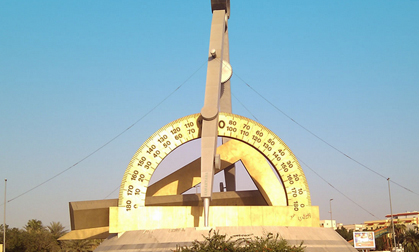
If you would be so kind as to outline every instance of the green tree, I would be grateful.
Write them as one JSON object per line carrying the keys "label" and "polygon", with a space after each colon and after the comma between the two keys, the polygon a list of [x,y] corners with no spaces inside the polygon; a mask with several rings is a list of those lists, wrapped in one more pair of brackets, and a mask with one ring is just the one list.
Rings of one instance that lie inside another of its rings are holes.
{"label": "green tree", "polygon": [[60,251],[60,247],[57,242],[57,241],[51,233],[47,231],[47,228],[45,228],[40,220],[33,219],[28,221],[28,222],[24,227],[25,232],[23,234],[24,240],[25,252],[56,252]]}
{"label": "green tree", "polygon": [[[59,222],[52,222],[46,228],[40,220],[32,219],[27,222],[23,229],[15,228],[10,229],[7,225],[6,228],[6,246],[7,252],[54,252],[85,251],[91,251],[100,244],[101,240],[86,241],[78,242],[78,246],[72,246],[78,248],[74,250],[65,248],[66,242],[56,240],[67,232],[67,231],[63,225]],[[3,238],[3,226],[0,224],[0,234]],[[83,248],[82,243],[89,244]]]}
{"label": "green tree", "polygon": [[344,227],[340,227],[335,230],[335,231],[341,235],[346,241],[349,241],[353,239],[353,230],[348,230]]}
{"label": "green tree", "polygon": [[[25,250],[24,242],[23,231],[17,228],[11,228],[11,230],[7,224],[6,227],[6,250],[12,252],[24,252]],[[0,235],[3,239],[3,225],[1,225],[0,228],[1,230]]]}
{"label": "green tree", "polygon": [[[394,231],[396,238],[396,243],[398,243],[394,246],[398,246],[396,245],[401,244],[401,240],[403,239],[403,236],[406,231],[407,228],[406,225],[402,224],[395,224],[394,227]],[[394,244],[394,239],[393,242]]]}
{"label": "green tree", "polygon": [[70,241],[66,241],[66,245],[65,247],[67,252],[89,252],[93,251],[93,245],[91,240],[72,240]]}
{"label": "green tree", "polygon": [[385,243],[389,240],[385,238],[385,235],[382,236],[377,238],[375,238],[375,242],[376,250],[377,250],[381,251],[386,250],[387,244]]}
{"label": "green tree", "polygon": [[400,243],[403,245],[404,249],[405,252],[415,252],[419,251],[419,233],[417,229],[417,228],[413,229],[407,229],[400,240]]}
{"label": "green tree", "polygon": [[66,230],[64,226],[59,222],[53,222],[55,221],[51,222],[49,226],[47,226],[48,229],[51,234],[52,234],[55,239],[57,239],[66,234],[67,232],[68,234],[68,230]]}
{"label": "green tree", "polygon": [[68,232],[63,225],[59,222],[51,222],[49,226],[47,226],[47,228],[54,239],[55,243],[55,246],[53,246],[55,250],[63,250],[65,244],[61,241],[57,239],[59,238]]}
{"label": "green tree", "polygon": [[28,222],[24,227],[25,231],[29,233],[37,232],[41,232],[46,231],[45,227],[42,225],[42,221],[34,219],[32,219],[28,221]]}

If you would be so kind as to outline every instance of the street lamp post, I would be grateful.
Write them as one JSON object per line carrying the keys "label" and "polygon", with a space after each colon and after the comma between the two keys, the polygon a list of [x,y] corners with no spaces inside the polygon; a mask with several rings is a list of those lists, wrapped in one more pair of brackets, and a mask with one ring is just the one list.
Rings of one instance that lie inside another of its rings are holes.
{"label": "street lamp post", "polygon": [[388,181],[389,195],[390,206],[391,216],[392,232],[393,237],[394,241],[394,247],[397,247],[396,240],[394,224],[393,217],[392,204],[391,197],[390,182],[390,178],[388,178],[387,181]]}
{"label": "street lamp post", "polygon": [[7,183],[7,179],[5,179],[5,183],[4,200],[4,215],[3,232],[3,252],[6,252],[6,195]]}
{"label": "street lamp post", "polygon": [[331,203],[333,199],[331,199],[329,200],[330,204],[330,214],[331,226],[334,230],[333,224],[332,211],[332,204]]}

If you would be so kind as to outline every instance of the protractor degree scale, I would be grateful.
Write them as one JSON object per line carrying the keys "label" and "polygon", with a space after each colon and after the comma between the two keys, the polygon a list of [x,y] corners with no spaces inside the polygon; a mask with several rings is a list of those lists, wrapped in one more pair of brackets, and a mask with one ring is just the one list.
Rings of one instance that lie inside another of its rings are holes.
{"label": "protractor degree scale", "polygon": [[[285,191],[286,202],[288,206],[292,206],[295,212],[306,206],[311,206],[311,202],[309,190],[306,178],[301,167],[293,153],[283,141],[271,131],[262,125],[250,119],[238,115],[226,113],[219,113],[218,134],[219,137],[226,137],[244,142],[252,147],[262,154],[270,163],[279,176],[281,180],[284,190],[278,190],[278,192]],[[154,172],[165,157],[178,147],[190,141],[200,138],[202,121],[200,114],[193,114],[174,121],[164,126],[147,139],[137,151],[131,160],[126,170],[122,180],[119,196],[119,207],[124,208],[127,213],[133,212],[137,209],[145,206],[145,199],[150,180]]]}

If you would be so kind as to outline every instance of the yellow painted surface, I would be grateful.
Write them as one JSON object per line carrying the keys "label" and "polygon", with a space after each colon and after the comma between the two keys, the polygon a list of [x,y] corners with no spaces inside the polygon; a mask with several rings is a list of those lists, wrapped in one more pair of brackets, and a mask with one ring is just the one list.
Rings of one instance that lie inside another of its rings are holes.
{"label": "yellow painted surface", "polygon": [[[232,139],[237,141],[229,141],[219,148],[223,160],[231,163],[242,160],[263,196],[270,205],[277,206],[286,205],[290,206],[294,204],[298,205],[311,206],[311,200],[308,185],[302,169],[293,153],[283,141],[271,131],[260,124],[245,117],[226,113],[219,113],[218,136]],[[118,207],[125,207],[129,214],[134,208],[145,207],[145,196],[158,195],[170,195],[179,194],[195,185],[199,180],[200,174],[192,168],[191,173],[184,171],[185,176],[177,175],[167,179],[154,187],[149,184],[150,179],[162,160],[170,153],[178,147],[190,141],[200,138],[202,119],[198,113],[178,119],[163,127],[150,137],[137,151],[131,160],[124,174],[120,189]],[[266,160],[268,160],[279,175],[281,181],[273,181],[275,177]]]}
{"label": "yellow painted surface", "polygon": [[287,204],[285,191],[283,185],[277,178],[266,159],[261,153],[251,146],[240,141],[236,140],[231,140],[219,147],[217,151],[220,155],[221,159],[230,163],[234,163],[241,160],[259,190],[269,205],[274,206],[286,206]]}
{"label": "yellow painted surface", "polygon": [[262,206],[252,206],[250,209],[250,215],[249,217],[251,221],[252,226],[263,226],[264,221],[263,214],[263,210]]}
{"label": "yellow painted surface", "polygon": [[247,208],[236,208],[237,210],[238,223],[240,223],[244,226],[252,226],[251,220],[249,216],[250,216],[250,211],[251,211],[249,207],[245,207]]}
{"label": "yellow painted surface", "polygon": [[[217,152],[220,156],[222,161],[221,168],[218,172],[235,163],[241,160],[255,184],[268,204],[268,205],[281,206],[286,206],[287,204],[285,191],[283,186],[274,173],[266,159],[262,154],[249,145],[237,140],[232,140],[217,148]],[[198,159],[185,166],[181,169],[169,175],[152,185],[147,190],[147,196],[177,195],[182,193],[201,182],[200,177],[200,164]]]}
{"label": "yellow painted surface", "polygon": [[[307,206],[295,212],[294,207],[284,206],[215,206],[210,208],[210,226],[218,227],[225,226],[293,226],[318,227],[319,223],[319,211],[317,206]],[[110,233],[119,233],[132,230],[157,229],[183,228],[192,227],[203,227],[203,214],[202,207],[180,206],[174,207],[144,207],[133,210],[128,214],[125,208],[121,207],[110,207]]]}
{"label": "yellow painted surface", "polygon": [[58,240],[73,240],[94,239],[106,239],[109,235],[109,227],[100,227],[96,228],[92,228],[77,230],[73,230],[70,232],[59,238]]}
{"label": "yellow painted surface", "polygon": [[[218,136],[232,139],[217,148],[217,152],[220,156],[223,168],[239,161],[243,163],[268,206],[211,206],[209,214],[209,226],[291,226],[318,227],[319,223],[318,207],[311,205],[310,193],[305,176],[295,156],[281,139],[262,125],[247,118],[232,114],[219,113]],[[145,206],[147,196],[156,196],[179,195],[200,182],[201,170],[199,158],[176,172],[164,178],[153,185],[149,185],[150,179],[162,160],[177,147],[195,139],[201,138],[201,131],[202,119],[199,114],[195,114],[181,118],[163,127],[149,138],[138,150],[125,171],[120,190],[118,207],[110,207],[110,233],[118,233],[133,230],[198,227],[203,227],[203,209],[199,206]]]}

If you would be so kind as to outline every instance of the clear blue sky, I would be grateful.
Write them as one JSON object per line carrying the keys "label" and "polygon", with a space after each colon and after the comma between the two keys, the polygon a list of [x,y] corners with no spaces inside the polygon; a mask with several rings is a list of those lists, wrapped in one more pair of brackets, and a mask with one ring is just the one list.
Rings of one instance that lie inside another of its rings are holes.
{"label": "clear blue sky", "polygon": [[[101,199],[118,197],[118,187],[128,163],[142,142],[164,125],[175,119],[200,111],[203,103],[211,15],[210,0],[192,1],[1,1],[0,9],[0,179],[8,178],[7,198],[13,200],[7,204],[7,223],[13,227],[22,227],[30,219],[40,219],[45,225],[57,220],[69,227],[68,202]],[[232,1],[229,25],[231,63],[235,74],[232,78],[232,93],[240,102],[233,98],[233,112],[254,119],[253,115],[264,125],[281,137],[299,158],[311,168],[303,166],[310,188],[313,205],[319,205],[322,219],[329,219],[329,199],[333,198],[333,216],[339,223],[361,223],[375,218],[341,195],[316,175],[313,170],[342,192],[379,218],[389,213],[387,180],[369,171],[323,143],[273,108],[244,84],[242,79],[292,118],[327,142],[359,162],[414,191],[415,195],[392,184],[393,212],[419,210],[418,155],[419,143],[419,0],[369,0],[337,1],[333,0],[265,1]],[[186,80],[185,84],[159,107],[116,140],[67,172],[21,197],[16,197],[71,166],[123,131],[149,111]],[[4,186],[1,182],[1,198],[3,203]]]}

